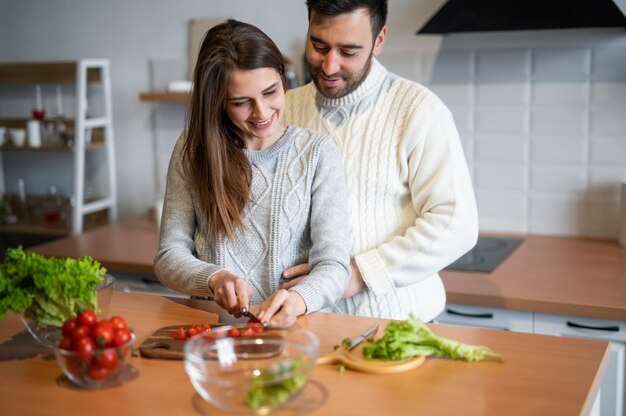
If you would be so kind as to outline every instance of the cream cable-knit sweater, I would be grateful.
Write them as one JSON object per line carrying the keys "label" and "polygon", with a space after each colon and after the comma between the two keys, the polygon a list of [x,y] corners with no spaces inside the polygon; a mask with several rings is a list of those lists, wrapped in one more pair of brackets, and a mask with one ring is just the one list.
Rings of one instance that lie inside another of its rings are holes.
{"label": "cream cable-knit sweater", "polygon": [[347,179],[353,237],[353,255],[369,290],[339,302],[332,311],[348,314],[406,319],[410,312],[427,322],[439,314],[445,305],[445,291],[438,272],[470,249],[476,242],[478,232],[476,203],[466,162],[458,134],[450,111],[433,93],[423,86],[391,74],[374,58],[369,75],[355,91],[339,99],[327,99],[318,93],[313,83],[288,91],[285,122],[323,132],[334,139],[341,151]]}
{"label": "cream cable-knit sweater", "polygon": [[282,271],[294,265],[308,262],[312,268],[311,274],[292,289],[302,295],[309,313],[332,306],[344,292],[349,280],[350,235],[345,182],[339,152],[330,137],[290,125],[285,134],[269,148],[258,151],[243,149],[252,166],[251,201],[244,213],[244,230],[237,230],[233,243],[224,239],[220,244],[211,244],[204,232],[206,221],[200,212],[182,166],[181,151],[185,136],[179,139],[174,149],[168,171],[167,186],[160,232],[160,246],[155,261],[155,270],[158,277],[165,285],[186,294],[205,297],[211,295],[207,280],[216,272],[225,269],[245,279],[254,289],[250,303],[259,304],[277,290]]}

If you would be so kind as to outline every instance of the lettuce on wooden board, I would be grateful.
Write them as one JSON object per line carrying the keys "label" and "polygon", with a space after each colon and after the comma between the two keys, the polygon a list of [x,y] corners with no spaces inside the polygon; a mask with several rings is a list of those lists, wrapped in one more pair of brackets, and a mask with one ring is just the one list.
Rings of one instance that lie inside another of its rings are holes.
{"label": "lettuce on wooden board", "polygon": [[408,320],[389,323],[382,338],[378,339],[368,339],[368,345],[364,346],[363,354],[367,359],[398,360],[420,355],[442,357],[454,359],[463,359],[469,361],[502,361],[502,357],[485,346],[477,346],[461,343],[457,341],[435,335],[423,322],[411,315]]}
{"label": "lettuce on wooden board", "polygon": [[9,310],[22,314],[26,309],[37,325],[43,324],[61,326],[66,319],[74,317],[79,311],[87,309],[97,309],[97,285],[103,281],[102,276],[106,273],[106,269],[102,268],[98,262],[89,257],[75,259],[46,257],[37,253],[25,252],[21,246],[17,248],[9,248],[6,253],[4,261],[0,266],[0,321]]}

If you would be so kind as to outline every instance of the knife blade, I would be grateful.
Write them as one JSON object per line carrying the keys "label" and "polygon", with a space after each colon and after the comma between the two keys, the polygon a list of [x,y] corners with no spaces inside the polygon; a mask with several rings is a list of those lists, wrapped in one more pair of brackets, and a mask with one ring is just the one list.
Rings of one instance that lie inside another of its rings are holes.
{"label": "knife blade", "polygon": [[363,333],[352,340],[350,344],[347,349],[350,351],[352,350],[362,342],[366,339],[374,334],[378,331],[379,325],[375,324]]}

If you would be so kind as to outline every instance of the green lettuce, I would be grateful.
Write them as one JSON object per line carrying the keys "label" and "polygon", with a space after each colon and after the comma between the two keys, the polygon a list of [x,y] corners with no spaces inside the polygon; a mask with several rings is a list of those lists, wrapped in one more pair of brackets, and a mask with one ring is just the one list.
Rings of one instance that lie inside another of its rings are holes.
{"label": "green lettuce", "polygon": [[502,361],[502,357],[485,346],[476,346],[463,343],[436,335],[420,320],[411,315],[408,320],[389,323],[382,338],[378,339],[368,339],[363,351],[364,356],[369,359],[392,360],[399,360],[415,356],[431,356],[455,359],[463,359],[469,361]]}
{"label": "green lettuce", "polygon": [[21,246],[17,248],[11,248],[6,251],[5,258],[0,267],[0,321],[9,310],[23,314],[26,310],[37,326],[43,324],[61,326],[66,319],[76,316],[81,311],[87,309],[97,310],[97,287],[103,280],[103,275],[107,272],[98,262],[89,257],[76,258],[60,258],[46,257],[37,253],[25,252]]}

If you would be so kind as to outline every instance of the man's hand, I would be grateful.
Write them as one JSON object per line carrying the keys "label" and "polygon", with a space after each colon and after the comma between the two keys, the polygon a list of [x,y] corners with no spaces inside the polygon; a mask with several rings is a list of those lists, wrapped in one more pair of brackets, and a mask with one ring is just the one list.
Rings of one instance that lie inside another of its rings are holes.
{"label": "man's hand", "polygon": [[[309,274],[310,269],[308,264],[302,264],[291,267],[283,272],[280,287],[283,289],[289,290],[298,284],[297,283]],[[351,275],[350,280],[342,298],[347,298],[364,291],[368,288],[365,283],[354,259],[351,259],[350,265],[351,267]]]}
{"label": "man's hand", "polygon": [[343,298],[348,298],[354,295],[366,291],[367,287],[364,281],[356,263],[354,259],[351,259],[350,265],[351,267],[351,277],[347,287],[342,297]]}
{"label": "man's hand", "polygon": [[225,270],[222,270],[209,278],[209,286],[214,294],[214,299],[218,305],[236,317],[241,317],[241,309],[244,307],[249,308],[249,300],[253,292],[253,288],[243,279]]}
{"label": "man's hand", "polygon": [[259,319],[274,327],[288,327],[292,325],[296,322],[296,318],[306,312],[306,305],[303,298],[296,291],[289,291],[280,289],[271,295],[260,307],[260,312],[256,315]]}

